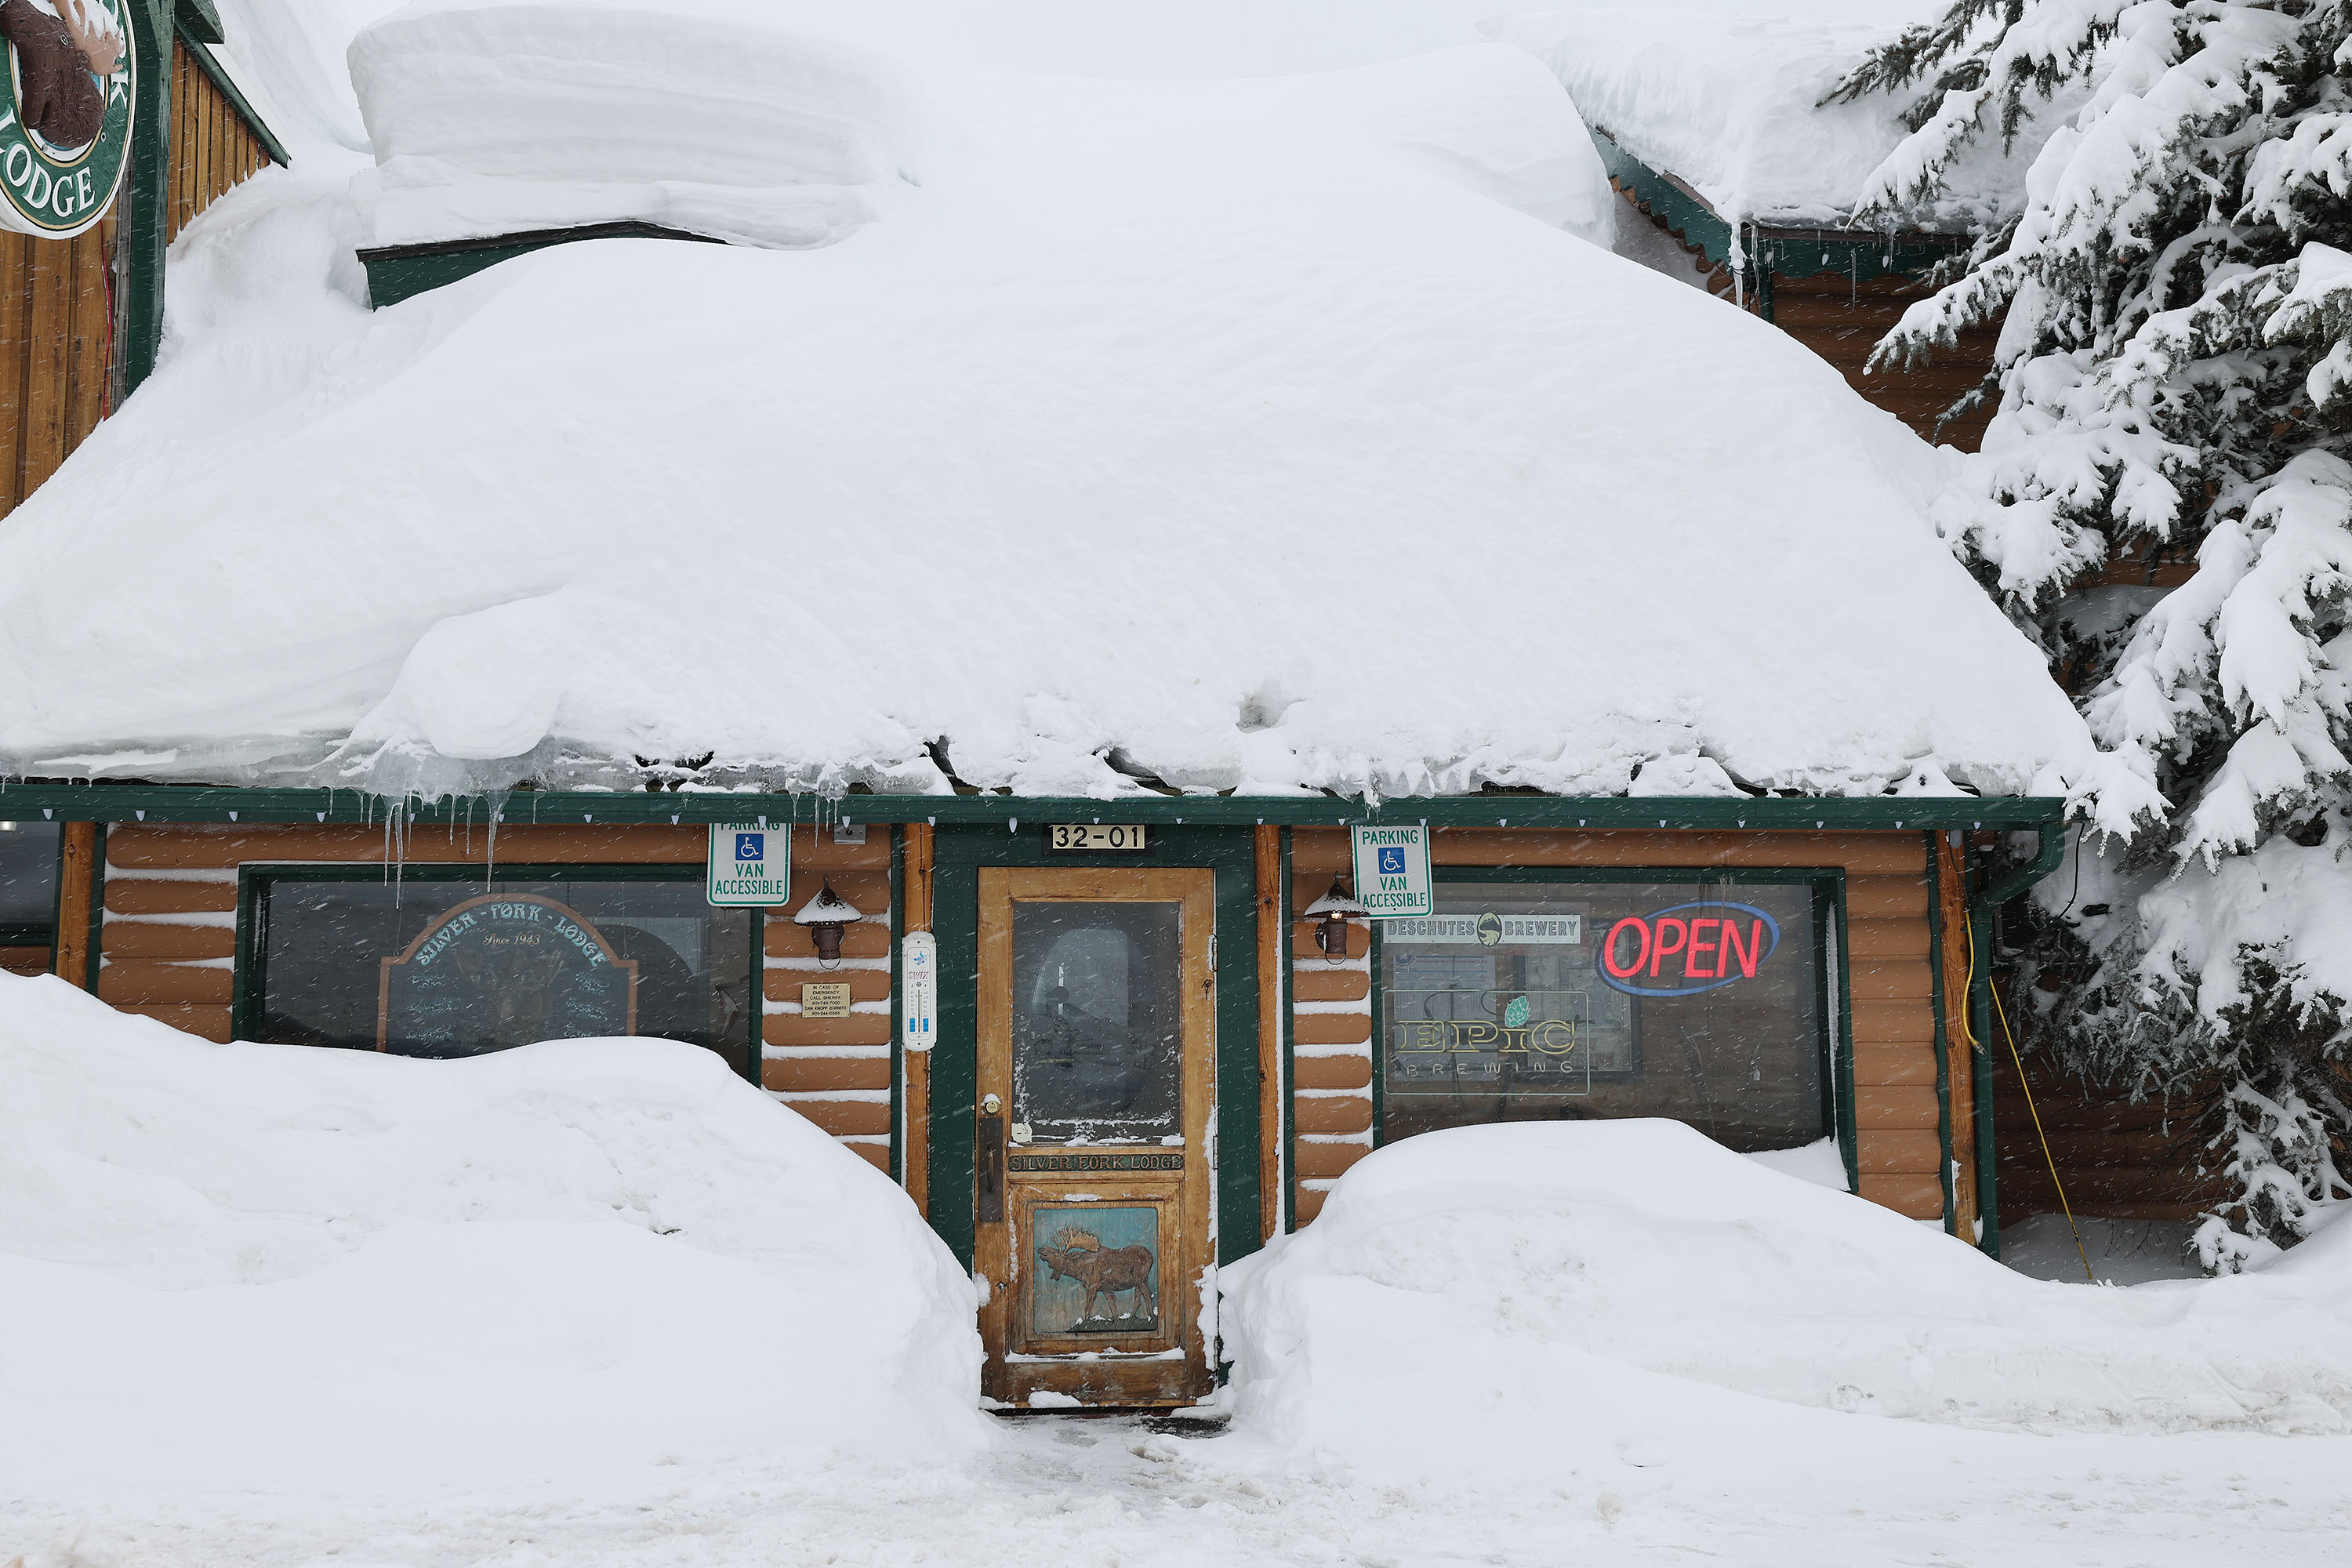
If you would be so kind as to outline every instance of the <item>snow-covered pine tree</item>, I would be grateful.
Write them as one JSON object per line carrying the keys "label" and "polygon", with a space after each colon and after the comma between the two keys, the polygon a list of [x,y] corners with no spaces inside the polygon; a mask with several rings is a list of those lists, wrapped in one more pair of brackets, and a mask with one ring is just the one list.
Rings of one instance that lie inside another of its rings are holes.
{"label": "snow-covered pine tree", "polygon": [[[2042,971],[2064,975],[2038,1031],[2065,1066],[2195,1110],[2231,1193],[2198,1232],[2206,1266],[2225,1270],[2309,1233],[2331,1205],[2349,1199],[2347,1047],[2352,1039],[2352,0],[1955,0],[1945,16],[1872,54],[1835,96],[1908,95],[1908,136],[1874,174],[1855,220],[1888,224],[1936,196],[1956,155],[1977,138],[2032,139],[2033,156],[2014,203],[1881,344],[1874,363],[1908,363],[2006,310],[1992,380],[2000,412],[1937,519],[1957,552],[2053,658],[2099,738],[2173,803],[2165,821],[2142,813],[2130,837],[2053,882],[2037,952]],[[2170,593],[2112,581],[2110,561],[2194,561],[2194,575]]]}

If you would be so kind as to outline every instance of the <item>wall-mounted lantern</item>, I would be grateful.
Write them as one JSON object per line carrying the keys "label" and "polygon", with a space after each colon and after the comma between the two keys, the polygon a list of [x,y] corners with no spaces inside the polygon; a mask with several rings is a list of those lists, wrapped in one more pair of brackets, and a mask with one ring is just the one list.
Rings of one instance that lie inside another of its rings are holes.
{"label": "wall-mounted lantern", "polygon": [[832,889],[828,879],[822,886],[820,891],[793,917],[794,922],[809,930],[818,960],[824,963],[839,962],[844,926],[863,919],[860,910]]}
{"label": "wall-mounted lantern", "polygon": [[1344,878],[1335,878],[1328,891],[1308,907],[1305,912],[1306,917],[1318,920],[1317,940],[1319,949],[1327,957],[1336,959],[1345,957],[1348,937],[1348,925],[1351,919],[1367,917],[1369,912],[1352,895]]}

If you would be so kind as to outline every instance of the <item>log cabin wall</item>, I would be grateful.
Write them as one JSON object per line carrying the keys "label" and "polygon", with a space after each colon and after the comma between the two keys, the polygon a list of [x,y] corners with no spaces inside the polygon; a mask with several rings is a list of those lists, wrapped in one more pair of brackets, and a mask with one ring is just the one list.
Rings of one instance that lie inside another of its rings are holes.
{"label": "log cabin wall", "polygon": [[[762,1079],[765,1089],[887,1173],[891,1168],[894,1013],[890,827],[869,826],[864,846],[835,843],[832,834],[803,826],[793,829],[789,904],[768,911],[763,943]],[[863,918],[845,931],[839,962],[820,964],[809,932],[789,918],[829,880],[836,894],[856,907]],[[808,1018],[802,1014],[802,984],[845,980],[851,985],[852,1016],[845,1019]],[[706,851],[698,831],[693,858],[699,863]]]}
{"label": "log cabin wall", "polygon": [[51,476],[96,426],[107,410],[113,337],[110,268],[116,222],[111,216],[71,241],[0,231],[0,516],[11,511]]}
{"label": "log cabin wall", "polygon": [[166,233],[174,239],[194,217],[236,184],[273,162],[269,152],[184,39],[174,39],[173,64],[171,146],[172,167]]}
{"label": "log cabin wall", "polygon": [[[2074,1215],[2136,1220],[2189,1220],[2222,1199],[2224,1185],[2214,1168],[2199,1169],[2205,1152],[2190,1112],[2156,1103],[2134,1105],[2122,1093],[2098,1090],[2057,1069],[2040,1053],[2023,1053],[2032,1110],[1998,1024],[1993,1052],[1996,1198],[2004,1231],[2038,1214],[2063,1211],[2051,1167],[2053,1162]],[[2046,1155],[2041,1133],[2050,1141]]]}
{"label": "log cabin wall", "polygon": [[[211,1040],[230,1038],[236,978],[238,873],[246,864],[326,863],[382,871],[394,855],[390,837],[383,826],[121,826],[107,834],[98,996],[122,1011],[154,1018]],[[886,1172],[890,1153],[890,841],[887,828],[873,828],[865,846],[837,845],[804,827],[794,832],[793,909],[825,878],[866,917],[846,932],[837,974],[852,983],[855,1014],[847,1020],[803,1020],[797,985],[819,975],[808,938],[782,907],[761,910],[764,1004],[761,1030],[763,1087]],[[497,829],[496,864],[703,865],[709,838],[700,827],[505,825]],[[399,860],[409,865],[483,863],[492,848],[486,826],[468,830],[412,833],[398,848]]]}
{"label": "log cabin wall", "polygon": [[[0,517],[13,510],[50,477],[109,412],[116,329],[113,269],[117,216],[112,216],[72,241],[0,232]],[[267,148],[182,40],[173,40],[167,234],[173,237],[214,201],[272,160]]]}
{"label": "log cabin wall", "polygon": [[[1839,270],[1827,269],[1803,277],[1775,270],[1763,289],[1751,285],[1738,292],[1746,309],[1769,320],[1833,366],[1867,402],[1896,416],[1925,438],[1976,452],[1998,402],[1993,396],[1939,427],[1941,416],[1958,399],[1978,385],[1991,368],[2000,328],[1987,325],[1962,332],[1955,348],[1939,350],[1929,363],[1907,371],[1864,374],[1871,349],[1898,322],[1906,308],[1934,292],[1906,276],[1887,275],[1859,282]],[[1612,181],[1627,204],[1619,221],[1650,224],[1681,247],[1711,292],[1728,300],[1736,292],[1728,268],[1708,261],[1703,250],[1620,180]],[[1802,240],[1781,240],[1780,246],[1801,246]]]}
{"label": "log cabin wall", "polygon": [[[1433,863],[1441,866],[1545,866],[1622,868],[1716,867],[1843,869],[1845,876],[1856,1150],[1862,1195],[1917,1220],[1940,1221],[1945,1213],[1935,996],[1937,952],[1930,916],[1932,880],[1925,836],[1917,833],[1521,833],[1441,828],[1433,837]],[[1373,1147],[1371,974],[1368,922],[1352,924],[1345,958],[1323,958],[1303,911],[1349,864],[1345,831],[1298,829],[1293,835],[1291,969],[1297,1224],[1312,1220],[1336,1180]]]}

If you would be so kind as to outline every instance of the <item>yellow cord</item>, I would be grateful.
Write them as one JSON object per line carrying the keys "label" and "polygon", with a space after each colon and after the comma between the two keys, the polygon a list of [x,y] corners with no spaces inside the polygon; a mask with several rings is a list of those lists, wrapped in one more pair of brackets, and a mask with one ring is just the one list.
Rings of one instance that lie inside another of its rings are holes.
{"label": "yellow cord", "polygon": [[[1988,989],[2012,1057],[2027,1107],[2088,1282],[2098,1284],[2064,1190],[2026,1077],[2020,1052],[2000,996],[1998,986],[1988,978]],[[1963,916],[1969,946],[1969,980],[1971,991],[1976,973],[1977,953],[1971,917]],[[1963,1026],[1971,1056],[1978,1044],[1971,1029]]]}

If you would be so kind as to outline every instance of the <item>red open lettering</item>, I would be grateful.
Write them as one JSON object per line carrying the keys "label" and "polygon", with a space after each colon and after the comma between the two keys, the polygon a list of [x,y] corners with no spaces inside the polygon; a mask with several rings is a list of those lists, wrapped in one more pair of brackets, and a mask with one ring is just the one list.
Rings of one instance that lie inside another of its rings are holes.
{"label": "red open lettering", "polygon": [[[1684,921],[1669,916],[1661,916],[1656,919],[1649,975],[1654,978],[1664,959],[1684,951],[1688,933],[1688,926]],[[1668,943],[1667,931],[1670,926],[1675,930],[1672,944]]]}
{"label": "red open lettering", "polygon": [[1726,920],[1722,923],[1722,939],[1720,957],[1715,973],[1718,978],[1727,974],[1733,957],[1737,953],[1742,976],[1748,979],[1755,976],[1759,957],[1763,952],[1766,937],[1764,921],[1752,921],[1749,940],[1743,945],[1735,921]]}
{"label": "red open lettering", "polygon": [[[1609,974],[1619,979],[1628,979],[1639,973],[1649,959],[1653,938],[1647,921],[1638,917],[1626,917],[1619,921],[1611,930],[1603,949],[1602,961]],[[1617,961],[1619,937],[1631,927],[1639,939],[1639,948],[1631,963],[1621,967]]]}
{"label": "red open lettering", "polygon": [[1711,959],[1716,957],[1716,943],[1711,940],[1701,940],[1707,931],[1727,923],[1714,916],[1692,920],[1689,925],[1689,934],[1683,977],[1686,979],[1706,979],[1717,977],[1717,972],[1700,962],[1702,954]]}

